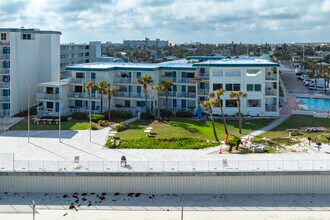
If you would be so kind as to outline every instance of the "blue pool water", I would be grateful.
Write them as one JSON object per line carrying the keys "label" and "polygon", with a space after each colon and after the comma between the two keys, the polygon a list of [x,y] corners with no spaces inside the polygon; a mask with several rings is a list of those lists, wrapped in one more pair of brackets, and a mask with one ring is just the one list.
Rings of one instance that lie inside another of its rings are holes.
{"label": "blue pool water", "polygon": [[304,109],[305,110],[314,110],[325,111],[329,111],[330,109],[330,99],[322,98],[304,98],[296,97],[296,102],[298,103],[299,107]]}

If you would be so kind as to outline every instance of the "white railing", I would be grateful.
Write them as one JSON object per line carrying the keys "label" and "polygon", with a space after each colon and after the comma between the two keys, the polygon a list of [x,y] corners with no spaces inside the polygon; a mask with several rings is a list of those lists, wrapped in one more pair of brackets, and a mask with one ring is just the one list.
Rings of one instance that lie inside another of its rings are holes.
{"label": "white railing", "polygon": [[10,69],[8,68],[0,68],[0,75],[9,75],[10,73]]}
{"label": "white railing", "polygon": [[71,83],[76,84],[82,84],[90,82],[92,82],[96,83],[96,80],[95,79],[81,78],[71,78]]}
{"label": "white railing", "polygon": [[289,172],[296,171],[330,171],[330,160],[318,160],[229,160],[195,161],[129,161],[128,159],[126,166],[122,165],[120,161],[60,161],[38,160],[0,160],[0,170],[3,171],[28,172],[279,172],[284,171]]}
{"label": "white railing", "polygon": [[[84,99],[88,99],[89,97],[87,93],[75,92],[71,92],[68,94],[68,98],[73,98]],[[92,93],[91,95],[91,99],[99,99],[100,97],[100,95],[95,93]],[[105,98],[105,95],[104,96]]]}
{"label": "white railing", "polygon": [[169,80],[173,82],[177,82],[177,78],[175,77],[169,77],[161,76],[160,79],[160,81],[165,81]]}
{"label": "white railing", "polygon": [[[176,97],[177,96],[177,92],[173,91],[169,91],[168,93],[167,91],[168,97]],[[160,92],[160,96],[166,96],[166,92]]]}
{"label": "white railing", "polygon": [[270,89],[272,90],[266,89],[265,91],[265,95],[268,96],[277,96],[277,90],[274,90]]}
{"label": "white railing", "polygon": [[10,109],[0,109],[0,117],[5,117],[10,116]]}
{"label": "white railing", "polygon": [[10,97],[8,96],[0,96],[0,102],[10,102]]}
{"label": "white railing", "polygon": [[195,98],[196,98],[196,93],[183,92],[181,93],[177,93],[177,96],[180,97]]}
{"label": "white railing", "polygon": [[41,93],[37,93],[37,99],[42,100],[50,100],[54,101],[55,100],[59,100],[59,94],[51,94]]}
{"label": "white railing", "polygon": [[180,83],[195,84],[196,82],[194,78],[182,78],[177,81]]}
{"label": "white railing", "polygon": [[277,105],[266,105],[265,107],[265,111],[268,112],[274,112],[278,111],[278,109]]}
{"label": "white railing", "polygon": [[210,89],[198,89],[198,95],[208,95],[210,91],[208,90]]}
{"label": "white railing", "polygon": [[10,82],[0,82],[0,88],[10,88]]}
{"label": "white railing", "polygon": [[9,60],[10,58],[10,54],[0,54],[0,60]]}
{"label": "white railing", "polygon": [[[89,109],[87,108],[69,108],[70,115],[71,114],[77,112],[89,113]],[[93,114],[97,114],[100,113],[100,110],[91,110],[92,115]]]}
{"label": "white railing", "polygon": [[117,91],[114,96],[117,97],[131,97],[132,95],[132,93],[128,92],[123,92]]}
{"label": "white railing", "polygon": [[130,78],[116,77],[114,77],[114,83],[118,83],[131,84],[132,83],[132,79]]}

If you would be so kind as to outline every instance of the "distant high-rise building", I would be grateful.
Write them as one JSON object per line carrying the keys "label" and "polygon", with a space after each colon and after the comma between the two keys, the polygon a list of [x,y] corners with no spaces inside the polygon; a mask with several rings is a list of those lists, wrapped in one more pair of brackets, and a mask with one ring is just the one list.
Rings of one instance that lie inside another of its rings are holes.
{"label": "distant high-rise building", "polygon": [[153,40],[148,39],[150,38],[145,38],[145,40],[125,40],[123,41],[123,45],[129,47],[149,47],[153,46],[160,47],[168,46],[169,44],[169,42],[167,41],[163,41],[159,39]]}
{"label": "distant high-rise building", "polygon": [[[61,32],[55,31],[42,31],[38,29],[34,29],[0,28],[0,112],[0,117],[12,116],[28,108],[28,94],[31,99],[31,104],[35,103],[36,92],[37,92],[36,84],[52,80],[59,80],[60,64],[60,38]],[[30,84],[30,90],[28,93],[28,87]]]}
{"label": "distant high-rise building", "polygon": [[61,75],[62,77],[66,77],[68,72],[64,70],[66,66],[70,66],[76,64],[92,62],[96,62],[98,58],[102,56],[102,53],[101,42],[97,41],[93,41],[88,44],[76,44],[72,43],[66,44],[61,44],[60,51],[60,61]]}

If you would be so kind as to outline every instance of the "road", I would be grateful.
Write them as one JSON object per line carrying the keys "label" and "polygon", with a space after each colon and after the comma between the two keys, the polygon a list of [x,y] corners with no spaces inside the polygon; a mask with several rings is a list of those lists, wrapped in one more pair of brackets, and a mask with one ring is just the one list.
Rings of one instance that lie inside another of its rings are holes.
{"label": "road", "polygon": [[281,75],[280,75],[283,82],[286,90],[297,90],[297,93],[308,93],[310,92],[306,86],[304,86],[302,81],[297,78],[294,71],[294,67],[290,65],[281,64],[280,71],[281,71]]}

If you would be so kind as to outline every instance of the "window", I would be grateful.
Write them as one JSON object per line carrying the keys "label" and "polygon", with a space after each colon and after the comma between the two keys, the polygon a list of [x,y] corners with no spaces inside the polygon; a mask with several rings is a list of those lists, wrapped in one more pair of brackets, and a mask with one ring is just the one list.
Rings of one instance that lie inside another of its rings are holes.
{"label": "window", "polygon": [[6,33],[1,33],[1,40],[6,41],[7,40],[7,36]]}
{"label": "window", "polygon": [[226,107],[237,107],[237,101],[235,100],[226,100]]}
{"label": "window", "polygon": [[247,91],[261,91],[261,84],[247,84]]}
{"label": "window", "polygon": [[239,69],[229,69],[225,71],[225,76],[228,77],[240,77],[241,75],[241,70]]}
{"label": "window", "polygon": [[226,91],[240,91],[240,84],[226,84]]}
{"label": "window", "polygon": [[223,70],[213,70],[213,76],[218,77],[222,77],[223,75]]}
{"label": "window", "polygon": [[75,86],[75,92],[81,93],[82,91],[82,86]]}
{"label": "window", "polygon": [[247,107],[261,107],[261,100],[257,99],[251,99],[247,100]]}
{"label": "window", "polygon": [[254,91],[254,85],[252,84],[247,84],[247,91]]}
{"label": "window", "polygon": [[261,84],[255,84],[254,86],[254,90],[257,91],[261,91]]}
{"label": "window", "polygon": [[215,84],[217,83],[213,84],[213,91],[220,89],[224,88],[223,87],[223,85],[221,84]]}
{"label": "window", "polygon": [[54,103],[52,102],[48,102],[47,101],[46,106],[48,109],[53,109]]}
{"label": "window", "polygon": [[205,73],[205,68],[200,68],[200,73],[203,74]]}
{"label": "window", "polygon": [[32,39],[31,34],[26,34],[22,33],[21,37],[22,36],[21,38],[24,40],[31,40]]}
{"label": "window", "polygon": [[83,101],[81,100],[75,100],[75,107],[82,107],[83,105]]}
{"label": "window", "polygon": [[257,76],[261,74],[261,69],[247,69],[246,72],[246,76]]}
{"label": "window", "polygon": [[84,78],[84,73],[80,72],[77,72],[76,74],[76,78]]}

